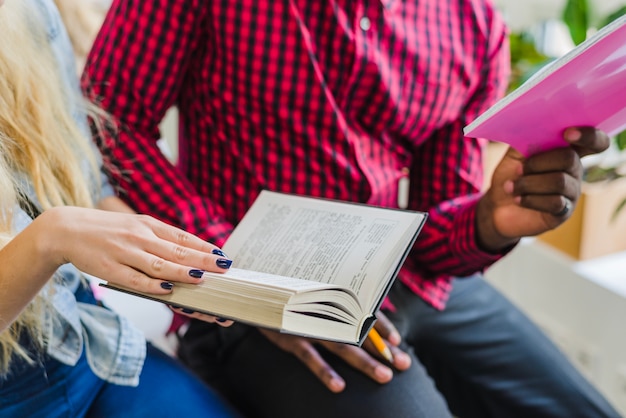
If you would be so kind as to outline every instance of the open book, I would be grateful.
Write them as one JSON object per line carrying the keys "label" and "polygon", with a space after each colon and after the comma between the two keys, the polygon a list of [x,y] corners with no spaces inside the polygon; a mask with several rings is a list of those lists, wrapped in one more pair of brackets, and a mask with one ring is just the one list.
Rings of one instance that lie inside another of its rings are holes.
{"label": "open book", "polygon": [[375,314],[392,284],[427,217],[426,213],[377,207],[360,204],[262,191],[222,248],[233,261],[233,265],[227,273],[205,273],[203,283],[197,285],[176,283],[173,292],[164,296],[140,293],[108,283],[104,286],[169,304],[287,333],[359,345],[363,342],[375,320]]}
{"label": "open book", "polygon": [[544,67],[526,82],[494,105],[463,130],[467,137],[482,138],[509,144],[526,156],[568,145],[561,135],[565,128],[573,126],[591,126],[602,130],[610,136],[622,132],[626,127],[626,15],[603,28],[568,53]]}

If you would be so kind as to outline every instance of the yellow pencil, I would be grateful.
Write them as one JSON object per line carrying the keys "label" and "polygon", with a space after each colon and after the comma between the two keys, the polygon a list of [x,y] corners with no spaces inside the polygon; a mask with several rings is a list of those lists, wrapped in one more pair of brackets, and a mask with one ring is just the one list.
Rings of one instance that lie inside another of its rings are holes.
{"label": "yellow pencil", "polygon": [[373,328],[369,332],[368,337],[372,342],[378,351],[385,359],[391,363],[393,362],[393,356],[391,351],[382,338],[378,332]]}

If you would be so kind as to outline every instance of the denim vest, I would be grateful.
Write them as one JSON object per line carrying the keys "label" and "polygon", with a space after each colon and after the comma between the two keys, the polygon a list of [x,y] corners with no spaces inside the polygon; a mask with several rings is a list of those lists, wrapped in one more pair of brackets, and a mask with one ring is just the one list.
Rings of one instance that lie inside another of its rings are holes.
{"label": "denim vest", "polygon": [[[47,355],[67,365],[73,366],[79,359],[84,348],[88,362],[94,374],[103,379],[119,385],[137,385],[146,353],[146,342],[143,334],[126,319],[110,310],[94,304],[78,302],[74,294],[81,284],[82,273],[69,263],[58,269],[56,278],[47,284],[47,289],[53,312],[48,312],[44,320],[47,342]],[[78,83],[70,41],[55,5],[51,0],[29,0],[34,11],[39,10],[48,35],[50,45],[59,64],[62,80],[73,93],[79,94]],[[85,116],[76,102],[70,102],[71,111],[88,139],[88,131]],[[18,209],[14,220],[16,232],[23,229],[32,221],[23,210]],[[96,200],[113,195],[113,190],[102,171],[99,179],[102,185],[99,196],[93,196]],[[37,205],[37,200],[31,186],[26,185],[25,189],[33,202]],[[52,292],[49,292],[49,286],[53,286]]]}

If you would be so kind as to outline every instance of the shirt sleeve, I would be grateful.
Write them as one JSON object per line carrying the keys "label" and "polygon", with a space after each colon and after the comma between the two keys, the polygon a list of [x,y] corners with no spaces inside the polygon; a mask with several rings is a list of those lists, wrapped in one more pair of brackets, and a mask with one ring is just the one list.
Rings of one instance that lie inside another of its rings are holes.
{"label": "shirt sleeve", "polygon": [[483,154],[488,141],[481,139],[468,138],[463,135],[464,127],[503,96],[508,82],[510,67],[507,31],[502,22],[496,19],[490,31],[483,72],[482,81],[465,107],[462,117],[436,131],[431,138],[418,148],[411,172],[411,206],[429,212],[429,218],[406,264],[410,271],[419,271],[423,278],[438,278],[444,276],[466,276],[481,270],[490,265],[508,252],[509,247],[498,254],[488,253],[479,248],[476,238],[476,208],[483,182]]}
{"label": "shirt sleeve", "polygon": [[139,0],[115,1],[112,5],[88,57],[81,82],[84,93],[109,113],[117,126],[97,135],[97,143],[103,155],[109,176],[120,197],[140,213],[147,213],[220,245],[233,228],[224,218],[222,209],[199,194],[184,176],[159,149],[157,142],[160,138],[159,125],[168,109],[176,103],[187,70],[199,59],[198,40],[205,39],[203,20],[206,9],[202,0],[184,0],[173,2],[147,2]]}

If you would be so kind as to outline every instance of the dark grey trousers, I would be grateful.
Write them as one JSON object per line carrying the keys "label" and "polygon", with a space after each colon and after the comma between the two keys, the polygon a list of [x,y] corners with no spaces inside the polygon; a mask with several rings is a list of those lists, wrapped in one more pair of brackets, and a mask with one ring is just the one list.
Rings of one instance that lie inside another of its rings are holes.
{"label": "dark grey trousers", "polygon": [[391,288],[390,297],[398,311],[387,314],[399,330],[404,340],[404,348],[413,358],[412,368],[403,372],[396,372],[393,381],[381,386],[351,368],[330,353],[324,352],[324,357],[346,381],[346,390],[340,394],[331,394],[295,357],[278,349],[254,329],[240,324],[227,329],[196,321],[181,340],[179,356],[189,367],[226,396],[247,416],[272,418],[341,417],[437,418],[450,416],[486,418],[533,417],[616,417],[620,416],[575,369],[533,323],[479,275],[456,280],[447,308],[442,312],[436,311],[398,282]]}

